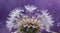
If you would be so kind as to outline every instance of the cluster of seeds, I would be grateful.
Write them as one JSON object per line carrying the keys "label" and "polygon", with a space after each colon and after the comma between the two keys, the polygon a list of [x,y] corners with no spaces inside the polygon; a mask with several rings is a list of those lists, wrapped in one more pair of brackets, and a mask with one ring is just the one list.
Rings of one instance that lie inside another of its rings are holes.
{"label": "cluster of seeds", "polygon": [[25,33],[35,33],[39,31],[40,31],[41,27],[41,23],[40,20],[34,19],[24,19],[20,21],[20,26],[19,24],[20,28],[20,32],[21,31]]}

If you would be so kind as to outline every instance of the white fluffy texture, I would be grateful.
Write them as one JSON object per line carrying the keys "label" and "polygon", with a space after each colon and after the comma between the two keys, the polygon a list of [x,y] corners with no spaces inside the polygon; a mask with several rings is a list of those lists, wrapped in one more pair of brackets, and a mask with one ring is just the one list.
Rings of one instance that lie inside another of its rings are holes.
{"label": "white fluffy texture", "polygon": [[37,9],[37,7],[33,5],[29,6],[31,5],[27,5],[25,6],[24,6],[26,10],[31,12]]}
{"label": "white fluffy texture", "polygon": [[46,27],[43,28],[45,28],[47,32],[51,32],[50,29],[50,28],[53,24],[54,21],[51,19],[54,19],[50,16],[52,15],[48,15],[50,14],[46,12],[49,10],[44,10],[46,11],[40,11],[42,12],[42,16],[41,14],[40,16],[42,22],[42,25]]}
{"label": "white fluffy texture", "polygon": [[15,27],[13,21],[17,19],[14,17],[19,17],[19,13],[23,10],[16,9],[12,11],[11,12],[9,15],[10,17],[7,18],[9,19],[5,22],[7,22],[7,26],[9,29],[10,32],[13,26]]}
{"label": "white fluffy texture", "polygon": [[[42,11],[41,10],[42,14],[37,16],[40,17],[42,22],[43,27],[42,28],[42,29],[46,29],[47,32],[52,32],[50,30],[50,26],[54,25],[51,23],[55,22],[51,19],[54,19],[50,16],[52,15],[48,15],[50,14],[46,12],[49,10],[44,10],[46,11]],[[14,9],[16,10],[11,11],[10,15],[9,13],[10,19],[8,16],[8,20],[5,22],[7,22],[7,26],[11,32],[12,27],[17,27],[17,25],[14,25],[13,21],[18,19],[14,18],[17,17],[19,17],[20,12],[24,10]],[[32,11],[36,9],[38,7],[32,6],[28,6],[30,5],[26,6],[25,5],[26,10],[31,12]],[[22,14],[20,14],[24,16],[24,18],[29,16],[25,16]],[[32,18],[34,18],[33,16]],[[45,27],[44,28],[44,26],[45,26]]]}

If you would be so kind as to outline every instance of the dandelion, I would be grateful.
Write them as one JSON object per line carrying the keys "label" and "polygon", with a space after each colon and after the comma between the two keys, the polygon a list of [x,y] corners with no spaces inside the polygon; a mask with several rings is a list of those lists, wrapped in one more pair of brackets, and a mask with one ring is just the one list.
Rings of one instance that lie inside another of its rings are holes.
{"label": "dandelion", "polygon": [[[10,33],[41,33],[41,30],[45,29],[47,32],[51,32],[50,27],[53,26],[53,23],[54,21],[52,20],[53,18],[52,18],[52,15],[49,14],[49,12],[47,12],[48,10],[41,10],[41,12],[42,14],[38,13],[36,15],[33,15],[31,16],[32,18],[31,19],[29,15],[31,15],[31,14],[26,15],[26,14],[21,13],[21,12],[23,9],[22,10],[21,9],[16,9],[14,10],[9,14],[10,17],[7,18],[8,20],[6,21],[8,23],[6,25],[8,28],[10,32],[12,30],[12,28],[17,28],[17,30],[13,32]],[[32,5],[27,5],[27,6],[24,6],[27,11],[31,12],[35,10],[38,8]],[[27,12],[26,12],[27,13]],[[37,15],[37,16],[36,15]],[[34,17],[33,17],[34,16]],[[36,17],[35,16],[36,16]],[[15,22],[15,23],[14,23]]]}

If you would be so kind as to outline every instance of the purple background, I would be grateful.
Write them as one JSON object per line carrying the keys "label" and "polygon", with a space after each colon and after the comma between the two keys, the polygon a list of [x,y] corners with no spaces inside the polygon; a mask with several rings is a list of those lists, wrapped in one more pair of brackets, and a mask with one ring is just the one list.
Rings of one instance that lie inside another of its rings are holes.
{"label": "purple background", "polygon": [[[10,33],[6,27],[6,22],[4,22],[8,19],[6,19],[8,16],[9,12],[13,9],[17,7],[22,7],[27,4],[33,4],[39,7],[39,9],[44,9],[45,8],[49,10],[50,14],[52,14],[54,18],[55,22],[54,21],[54,25],[55,26],[51,27],[52,31],[56,31],[56,32],[60,33],[60,26],[57,26],[57,22],[58,23],[60,23],[60,0],[0,0],[0,33]],[[48,33],[44,31],[43,33]],[[59,25],[60,25],[60,24],[59,24]]]}

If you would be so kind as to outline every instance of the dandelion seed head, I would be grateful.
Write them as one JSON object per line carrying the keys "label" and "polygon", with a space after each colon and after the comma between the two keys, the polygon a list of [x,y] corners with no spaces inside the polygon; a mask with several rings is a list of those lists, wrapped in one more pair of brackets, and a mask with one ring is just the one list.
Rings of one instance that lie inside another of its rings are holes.
{"label": "dandelion seed head", "polygon": [[[14,32],[10,32],[12,33],[25,33],[29,31],[30,28],[31,30],[33,32],[32,30],[35,29],[37,29],[36,32],[40,31],[38,32],[40,33],[42,29],[44,29],[48,32],[51,32],[50,27],[51,26],[53,26],[54,19],[53,21],[52,18],[53,20],[52,15],[51,16],[49,12],[46,12],[49,10],[41,10],[41,13],[43,14],[37,13],[36,13],[33,15],[31,15],[31,11],[32,12],[37,9],[37,7],[33,5],[26,5],[24,6],[26,10],[30,12],[29,14],[28,12],[28,15],[21,13],[21,11],[24,12],[24,9],[16,9],[12,11],[11,12],[9,15],[11,17],[6,18],[9,20],[6,21],[7,25],[6,25],[9,29],[11,31],[13,27],[15,28],[19,28]],[[40,12],[40,10],[36,10],[39,12]],[[31,16],[33,18],[28,18]],[[14,22],[15,20],[16,24]],[[26,13],[27,13],[27,12],[26,11]],[[24,31],[24,29],[25,29],[25,30]],[[22,32],[22,31],[23,31],[24,32]]]}

